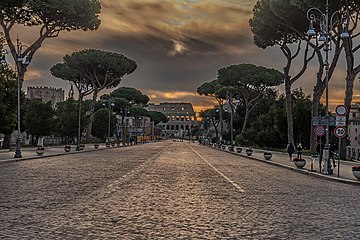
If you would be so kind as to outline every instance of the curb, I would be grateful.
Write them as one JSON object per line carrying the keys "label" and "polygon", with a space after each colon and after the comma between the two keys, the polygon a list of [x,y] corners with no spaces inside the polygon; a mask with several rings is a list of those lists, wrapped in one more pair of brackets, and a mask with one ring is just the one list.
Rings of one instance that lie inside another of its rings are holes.
{"label": "curb", "polygon": [[271,160],[269,160],[261,159],[245,155],[231,151],[226,150],[219,148],[208,146],[209,147],[213,149],[217,150],[231,154],[247,158],[249,159],[258,161],[276,166],[277,166],[291,170],[305,175],[309,175],[315,177],[343,183],[355,185],[360,185],[360,181],[342,178],[335,177],[330,175],[326,175],[308,170],[298,168],[275,162]]}
{"label": "curb", "polygon": [[121,148],[134,146],[136,145],[132,145],[128,146],[122,146],[109,148],[105,147],[106,148],[92,149],[78,151],[68,152],[59,153],[48,155],[31,156],[19,158],[15,158],[0,160],[0,165],[1,163],[18,162],[30,160],[47,158],[61,156],[75,154],[79,154],[89,152],[104,150],[116,149]]}

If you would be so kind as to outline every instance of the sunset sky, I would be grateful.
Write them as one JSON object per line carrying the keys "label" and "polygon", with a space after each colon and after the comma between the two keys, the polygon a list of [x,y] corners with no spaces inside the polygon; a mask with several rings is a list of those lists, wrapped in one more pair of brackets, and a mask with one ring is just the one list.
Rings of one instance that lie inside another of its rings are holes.
{"label": "sunset sky", "polygon": [[[70,85],[63,80],[54,78],[50,75],[49,70],[55,63],[61,62],[64,55],[87,48],[92,48],[121,53],[137,62],[138,68],[134,73],[124,78],[120,85],[134,87],[148,95],[153,103],[168,102],[191,102],[197,111],[214,106],[212,99],[197,94],[196,90],[202,83],[216,79],[218,69],[232,64],[251,63],[277,69],[282,71],[284,63],[284,58],[277,46],[264,50],[254,46],[248,23],[256,0],[102,0],[101,25],[97,32],[86,31],[62,32],[58,38],[46,40],[42,47],[36,54],[26,76],[24,87],[31,86],[44,86],[62,88],[68,91]],[[342,103],[344,94],[344,80],[345,72],[340,64],[330,85],[330,98],[332,104]],[[294,87],[302,87],[306,93],[310,94],[313,88],[316,64],[314,61],[308,72],[296,83]],[[24,44],[28,44],[39,34],[35,28],[30,30],[18,30],[19,38]],[[354,91],[355,99],[359,92],[358,81],[356,81]],[[108,93],[104,90],[100,95]],[[282,84],[278,90],[283,90]]]}

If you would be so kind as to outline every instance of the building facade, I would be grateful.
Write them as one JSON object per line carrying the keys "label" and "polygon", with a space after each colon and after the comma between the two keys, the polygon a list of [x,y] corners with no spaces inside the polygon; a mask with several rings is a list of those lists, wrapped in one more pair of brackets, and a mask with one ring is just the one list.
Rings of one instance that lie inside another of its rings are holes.
{"label": "building facade", "polygon": [[194,127],[197,126],[196,112],[195,112],[191,103],[163,103],[157,104],[149,104],[147,108],[148,111],[155,111],[163,113],[167,117],[168,121],[167,123],[160,122],[157,126],[157,128],[162,128],[162,137],[173,138],[183,138],[191,135],[191,132]]}
{"label": "building facade", "polygon": [[60,88],[58,89],[50,87],[28,87],[27,90],[27,98],[30,99],[40,99],[43,103],[51,102],[53,106],[54,108],[58,102],[63,102],[64,100],[64,90],[63,90]]}
{"label": "building facade", "polygon": [[360,103],[354,103],[356,104],[352,105],[349,114],[347,133],[347,136],[351,147],[356,147],[356,148],[360,147]]}

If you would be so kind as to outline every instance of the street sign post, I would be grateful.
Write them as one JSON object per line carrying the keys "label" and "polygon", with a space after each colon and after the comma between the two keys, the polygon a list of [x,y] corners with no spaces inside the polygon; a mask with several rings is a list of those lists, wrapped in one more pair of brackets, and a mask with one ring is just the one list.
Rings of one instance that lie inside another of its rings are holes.
{"label": "street sign post", "polygon": [[339,138],[342,138],[346,136],[346,128],[343,126],[337,126],[334,131],[335,136]]}
{"label": "street sign post", "polygon": [[318,125],[314,127],[314,131],[317,136],[321,136],[325,135],[326,131],[325,127],[321,125]]}

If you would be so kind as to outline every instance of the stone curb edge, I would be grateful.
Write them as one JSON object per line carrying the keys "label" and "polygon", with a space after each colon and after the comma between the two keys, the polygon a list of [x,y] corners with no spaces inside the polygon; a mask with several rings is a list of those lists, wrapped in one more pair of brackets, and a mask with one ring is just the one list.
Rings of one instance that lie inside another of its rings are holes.
{"label": "stone curb edge", "polygon": [[342,182],[343,183],[355,185],[360,185],[360,181],[353,180],[335,177],[321,174],[316,172],[312,172],[308,170],[301,169],[294,167],[293,167],[279,163],[273,162],[275,161],[269,160],[261,159],[245,155],[230,151],[212,147],[208,146],[210,148],[221,151],[231,154],[243,157],[254,160],[273,165],[288,169],[294,171],[301,173],[301,174],[310,175],[314,177],[331,180],[332,181]]}
{"label": "stone curb edge", "polygon": [[1,163],[18,162],[30,160],[47,158],[61,156],[75,154],[79,154],[89,152],[105,150],[116,149],[121,148],[134,146],[132,145],[128,146],[124,146],[108,148],[91,149],[85,150],[69,152],[66,152],[48,155],[34,156],[25,157],[21,158],[17,158],[0,160],[0,165]]}

